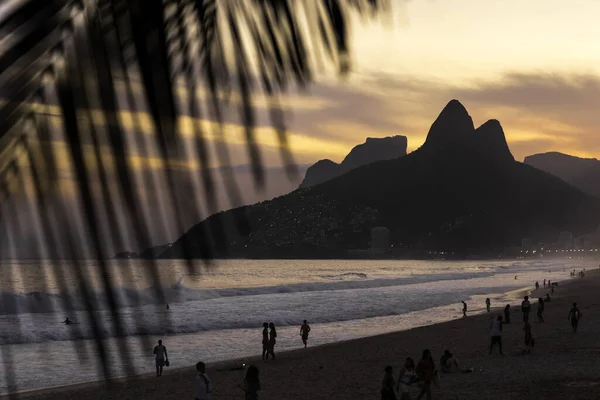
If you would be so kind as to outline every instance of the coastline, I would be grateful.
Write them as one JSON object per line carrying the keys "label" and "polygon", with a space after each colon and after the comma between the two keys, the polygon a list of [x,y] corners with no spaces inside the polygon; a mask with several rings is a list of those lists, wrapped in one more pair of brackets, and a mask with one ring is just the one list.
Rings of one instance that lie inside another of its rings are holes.
{"label": "coastline", "polygon": [[[513,324],[508,325],[505,331],[505,361],[501,366],[495,365],[499,356],[487,356],[488,333],[487,326],[489,317],[487,313],[397,332],[278,353],[276,361],[265,363],[258,357],[225,361],[208,365],[208,373],[215,384],[214,399],[241,398],[241,393],[235,386],[241,382],[244,371],[232,370],[243,363],[259,365],[263,385],[262,399],[331,399],[342,394],[346,398],[369,398],[377,395],[383,367],[390,364],[398,371],[403,360],[407,355],[417,360],[422,349],[429,346],[437,363],[445,347],[453,351],[464,366],[472,366],[477,370],[472,374],[454,374],[442,377],[442,389],[434,389],[434,398],[458,398],[454,395],[460,391],[460,399],[519,398],[529,392],[525,380],[515,387],[515,369],[524,368],[528,371],[536,371],[536,381],[543,380],[545,374],[553,372],[552,380],[558,380],[579,382],[586,377],[586,368],[557,368],[556,356],[566,357],[573,352],[573,361],[580,361],[582,354],[565,350],[564,345],[572,346],[570,327],[565,319],[571,301],[578,297],[582,307],[582,332],[577,333],[577,338],[588,344],[587,349],[597,356],[600,344],[593,334],[592,326],[600,327],[599,321],[588,311],[595,296],[595,287],[600,281],[598,270],[588,271],[585,278],[566,281],[557,288],[553,301],[546,306],[546,324],[532,324],[537,346],[531,356],[514,355],[514,350],[523,348],[518,312],[513,311]],[[116,398],[127,399],[179,398],[193,395],[194,367],[166,368],[164,377],[157,378],[151,373],[129,377],[21,392],[13,395],[25,399],[69,399],[84,398],[99,399]],[[547,380],[547,384],[533,385],[544,391],[544,386],[548,386],[548,392],[542,396],[537,392],[532,398],[592,398],[578,396],[594,389],[594,385],[564,386],[558,391],[554,382]],[[493,390],[488,393],[486,387],[496,385],[495,378],[500,381],[511,380],[509,394]],[[594,358],[587,356],[587,380],[593,382],[595,377],[588,377],[596,370],[588,365]],[[552,368],[539,374],[535,367],[544,365]],[[499,368],[499,374],[495,377],[488,374]],[[565,390],[572,390],[574,395],[565,397]],[[491,315],[497,315],[501,308],[494,308]],[[519,395],[505,397],[518,389]],[[469,334],[469,341],[465,343],[465,334]],[[0,399],[11,398],[8,394]],[[537,332],[542,328],[548,332]],[[503,370],[510,378],[504,377]],[[480,388],[474,391],[470,387]]]}

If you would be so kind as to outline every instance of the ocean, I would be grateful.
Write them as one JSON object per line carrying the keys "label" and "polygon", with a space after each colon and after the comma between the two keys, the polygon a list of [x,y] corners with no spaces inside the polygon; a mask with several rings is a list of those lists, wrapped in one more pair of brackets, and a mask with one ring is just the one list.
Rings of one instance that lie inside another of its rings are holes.
{"label": "ocean", "polygon": [[[160,337],[167,347],[172,368],[194,365],[197,361],[213,362],[258,355],[261,351],[262,322],[274,322],[278,328],[277,352],[302,347],[298,329],[303,319],[307,319],[312,329],[309,341],[310,346],[364,337],[461,318],[461,300],[466,300],[471,314],[485,312],[484,298],[490,297],[493,307],[519,303],[516,292],[525,288],[533,288],[536,280],[566,281],[572,269],[595,268],[598,262],[593,260],[511,261],[281,260],[231,260],[216,262],[212,267],[198,266],[199,273],[189,274],[186,262],[168,260],[158,261],[159,280],[165,299],[158,299],[145,262],[120,260],[109,263],[109,275],[118,288],[118,299],[125,336],[116,337],[113,326],[114,317],[108,310],[96,262],[88,261],[78,270],[88,278],[93,294],[92,307],[102,323],[100,327],[108,352],[112,377],[154,372],[152,349]],[[4,263],[0,268],[0,354],[3,358],[0,368],[0,394],[100,380],[103,376],[97,365],[98,355],[81,290],[77,285],[74,268],[39,262]],[[119,351],[127,345],[132,369],[126,369]],[[62,286],[55,279],[57,271],[63,271]],[[69,326],[62,324],[66,316],[78,324]],[[71,302],[73,311],[64,311],[64,300]]]}

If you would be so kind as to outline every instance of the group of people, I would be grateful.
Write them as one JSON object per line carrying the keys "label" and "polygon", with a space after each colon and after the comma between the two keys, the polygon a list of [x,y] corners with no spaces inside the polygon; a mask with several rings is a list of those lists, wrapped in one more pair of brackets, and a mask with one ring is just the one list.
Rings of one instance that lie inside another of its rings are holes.
{"label": "group of people", "polygon": [[[404,364],[401,368],[397,380],[394,376],[393,366],[389,366],[385,367],[385,374],[382,382],[381,395],[382,400],[410,400],[411,387],[414,385],[419,387],[419,393],[416,400],[419,400],[425,396],[427,400],[431,400],[431,385],[439,386],[439,373],[435,365],[430,349],[424,349],[421,359],[416,366],[412,358],[407,357]],[[454,369],[460,370],[458,362],[449,350],[445,350],[440,360],[440,364],[442,372],[451,373]]]}

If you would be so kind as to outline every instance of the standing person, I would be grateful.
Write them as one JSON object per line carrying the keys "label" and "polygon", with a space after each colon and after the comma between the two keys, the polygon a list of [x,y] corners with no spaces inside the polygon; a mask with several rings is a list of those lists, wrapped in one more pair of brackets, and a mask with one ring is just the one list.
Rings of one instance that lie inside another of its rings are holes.
{"label": "standing person", "polygon": [[577,333],[578,323],[581,316],[581,313],[577,306],[577,303],[573,303],[573,307],[570,310],[570,311],[567,318],[571,320],[571,324],[573,331],[573,333]]}
{"label": "standing person", "polygon": [[397,383],[397,389],[400,393],[400,400],[410,400],[410,387],[416,379],[415,365],[412,358],[408,357],[405,361],[404,365],[400,371],[399,377]]}
{"label": "standing person", "polygon": [[196,367],[198,372],[195,379],[196,383],[196,389],[195,400],[209,400],[210,396],[209,396],[212,391],[212,383],[206,374],[205,363],[203,362],[197,362]]}
{"label": "standing person", "polygon": [[531,307],[528,296],[525,296],[524,299],[521,304],[521,310],[523,317],[523,322],[525,322],[529,320],[530,307]]}
{"label": "standing person", "polygon": [[276,330],[274,323],[270,322],[272,323],[269,323],[269,336],[268,349],[266,357],[267,360],[270,354],[272,358],[274,361],[275,359],[274,347],[276,343],[276,339],[277,335]]}
{"label": "standing person", "polygon": [[422,354],[422,358],[419,362],[416,368],[416,373],[421,383],[421,390],[416,400],[420,400],[425,394],[427,400],[431,400],[431,386],[434,378],[434,374],[435,366],[431,353],[428,349],[425,349]]}
{"label": "standing person", "polygon": [[543,282],[543,286],[545,289],[546,285],[546,279],[544,279]]}
{"label": "standing person", "polygon": [[537,311],[538,322],[544,322],[543,314],[545,306],[543,298],[540,297],[538,300],[538,304]]}
{"label": "standing person", "polygon": [[262,348],[263,346],[262,355],[262,359],[265,360],[268,358],[269,342],[269,335],[268,328],[269,326],[267,322],[263,322],[262,341]]}
{"label": "standing person", "polygon": [[302,338],[302,342],[303,342],[305,349],[307,346],[307,342],[309,333],[311,329],[307,322],[307,320],[304,320],[302,325],[300,329],[300,334]]}
{"label": "standing person", "polygon": [[259,369],[255,366],[250,366],[247,371],[246,375],[244,379],[243,385],[240,385],[240,388],[244,391],[245,395],[245,400],[258,400],[258,393],[261,389],[261,386],[259,378]]}
{"label": "standing person", "polygon": [[384,371],[386,372],[382,381],[381,398],[383,400],[397,400],[395,389],[395,380],[393,376],[393,366],[386,366]]}
{"label": "standing person", "polygon": [[165,361],[168,362],[168,356],[166,347],[162,345],[162,340],[158,340],[158,345],[154,347],[153,353],[155,356],[155,361],[157,376],[162,376],[163,370],[164,364],[165,366]]}
{"label": "standing person", "polygon": [[461,301],[463,305],[462,312],[463,310],[463,318],[466,317],[467,317],[467,305],[465,301]]}
{"label": "standing person", "polygon": [[539,289],[539,283],[537,280],[535,283],[536,290]]}
{"label": "standing person", "polygon": [[504,323],[509,324],[510,322],[510,304],[507,304],[504,309]]}
{"label": "standing person", "polygon": [[485,298],[487,299],[485,300],[487,312],[489,313],[491,308],[491,302],[489,298]]}
{"label": "standing person", "polygon": [[491,355],[495,344],[498,344],[499,348],[499,353],[503,356],[502,345],[502,316],[498,316],[495,320],[492,321],[490,329],[490,334],[491,338],[489,355]]}

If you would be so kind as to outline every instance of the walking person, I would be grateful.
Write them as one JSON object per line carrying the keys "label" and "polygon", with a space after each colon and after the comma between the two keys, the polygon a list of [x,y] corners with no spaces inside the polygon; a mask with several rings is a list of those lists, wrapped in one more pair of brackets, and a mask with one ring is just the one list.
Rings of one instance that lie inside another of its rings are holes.
{"label": "walking person", "polygon": [[274,347],[276,343],[276,339],[277,335],[276,330],[274,323],[270,322],[272,323],[269,323],[269,336],[268,349],[266,357],[267,361],[270,354],[272,358],[274,361],[275,359]]}
{"label": "walking person", "polygon": [[467,317],[467,305],[465,301],[461,301],[463,305],[462,311],[463,313],[463,318],[466,317]]}
{"label": "walking person", "polygon": [[155,363],[156,367],[157,377],[162,376],[163,368],[168,361],[168,356],[166,347],[162,345],[162,340],[158,340],[158,345],[154,347],[153,353],[155,356]]}
{"label": "walking person", "polygon": [[492,321],[490,329],[490,334],[491,338],[489,354],[491,355],[493,349],[496,344],[498,344],[499,350],[499,354],[503,355],[502,346],[502,316],[498,316],[495,320]]}
{"label": "walking person", "polygon": [[245,395],[245,400],[258,400],[258,393],[261,389],[261,386],[259,378],[259,369],[255,366],[250,366],[247,371],[244,380],[243,385],[240,385],[240,388],[244,391]]}
{"label": "walking person", "polygon": [[269,329],[268,331],[269,326],[267,322],[263,322],[262,341],[262,359],[265,360],[268,358],[269,344]]}
{"label": "walking person", "polygon": [[543,282],[543,286],[545,289],[546,285],[546,279],[544,279]]}
{"label": "walking person", "polygon": [[425,395],[427,400],[431,400],[431,386],[434,378],[435,364],[432,357],[430,350],[426,349],[422,353],[422,358],[419,362],[416,368],[416,373],[418,377],[421,384],[421,390],[416,400],[420,400]]}
{"label": "walking person", "polygon": [[487,312],[489,313],[491,309],[491,302],[489,298],[485,298],[487,299],[485,300]]}
{"label": "walking person", "polygon": [[210,393],[212,393],[212,382],[206,374],[206,368],[204,362],[198,362],[196,365],[197,373],[195,381],[196,381],[196,389],[195,400],[210,400]]}
{"label": "walking person", "polygon": [[543,314],[545,306],[545,304],[543,298],[540,297],[538,300],[538,304],[537,311],[538,322],[539,322],[543,323],[544,321]]}
{"label": "walking person", "polygon": [[570,318],[572,329],[573,329],[573,333],[577,333],[578,323],[581,316],[581,313],[577,306],[577,303],[573,303],[573,306],[570,311],[568,317],[569,320]]}
{"label": "walking person", "polygon": [[539,285],[540,286],[538,281],[536,281],[535,284],[536,290],[539,289]]}
{"label": "walking person", "polygon": [[395,389],[396,384],[395,380],[393,376],[393,366],[386,366],[384,371],[386,372],[382,381],[381,398],[383,400],[397,400]]}
{"label": "walking person", "polygon": [[509,324],[510,322],[510,304],[507,304],[504,309],[504,323]]}
{"label": "walking person", "polygon": [[529,301],[529,297],[525,295],[524,299],[521,304],[521,310],[523,317],[523,322],[527,322],[529,319],[529,315],[531,306]]}
{"label": "walking person", "polygon": [[302,338],[302,342],[303,342],[305,349],[307,346],[307,342],[309,333],[311,329],[307,322],[307,320],[304,320],[302,325],[300,329],[300,334]]}

